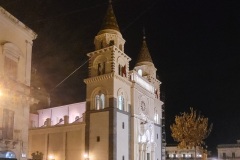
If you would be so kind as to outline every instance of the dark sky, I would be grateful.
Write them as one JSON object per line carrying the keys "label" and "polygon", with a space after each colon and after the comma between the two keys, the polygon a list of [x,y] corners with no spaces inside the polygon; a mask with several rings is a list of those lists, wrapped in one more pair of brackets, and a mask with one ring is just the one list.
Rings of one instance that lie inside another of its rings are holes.
{"label": "dark sky", "polygon": [[[216,145],[224,143],[235,143],[240,137],[240,107],[239,103],[240,97],[240,11],[240,2],[231,0],[121,0],[113,0],[113,5],[116,17],[122,34],[126,42],[125,47],[125,51],[132,59],[130,66],[133,67],[142,42],[142,31],[144,26],[146,31],[147,43],[159,76],[162,83],[161,89],[165,96],[166,118],[167,143],[174,143],[170,135],[169,127],[174,121],[174,117],[181,112],[189,111],[190,106],[199,111],[203,115],[209,118],[209,122],[213,124],[213,130],[206,142],[210,150],[216,153]],[[37,70],[37,72],[46,90],[51,93],[52,105],[68,104],[85,100],[85,87],[83,81],[87,76],[87,65],[85,65],[63,83],[57,87],[56,86],[73,71],[85,62],[87,59],[86,53],[94,50],[93,39],[99,30],[108,5],[107,0],[30,0],[0,0],[0,5],[38,34],[38,38],[34,41],[33,52],[33,60],[32,64]]]}

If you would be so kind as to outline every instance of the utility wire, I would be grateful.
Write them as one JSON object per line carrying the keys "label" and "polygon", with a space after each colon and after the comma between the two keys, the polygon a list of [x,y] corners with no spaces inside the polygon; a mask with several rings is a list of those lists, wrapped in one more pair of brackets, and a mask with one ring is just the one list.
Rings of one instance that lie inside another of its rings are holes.
{"label": "utility wire", "polygon": [[129,23],[122,31],[123,32],[124,32],[132,25],[139,19],[149,10],[154,7],[157,2],[156,0],[155,3],[153,1],[152,5],[139,14],[134,20],[131,20],[133,21]]}
{"label": "utility wire", "polygon": [[37,23],[45,21],[52,19],[55,19],[61,17],[70,15],[80,12],[88,10],[97,8],[103,5],[104,4],[99,4],[91,7],[85,8],[80,9],[65,13],[50,17],[44,19],[40,19],[34,22]]}
{"label": "utility wire", "polygon": [[[149,10],[154,6],[156,2],[154,3],[149,7],[139,14],[139,16],[138,16],[130,23],[123,29],[123,33],[125,31],[133,24],[141,17]],[[88,60],[87,60],[81,65],[72,72],[65,78],[54,87],[50,92],[51,92],[59,86],[64,82],[78,70],[90,60],[89,58]],[[74,13],[79,12],[83,10],[86,10],[90,8],[94,8],[95,7],[91,7],[87,8],[80,10],[74,11],[64,14],[57,16],[59,17],[60,16],[69,15]],[[57,18],[58,17],[53,17],[53,18]],[[44,20],[39,20],[42,21]],[[47,20],[46,18],[45,20]]]}
{"label": "utility wire", "polygon": [[59,86],[71,76],[78,70],[87,63],[90,59],[87,60],[77,68],[72,72],[65,78],[54,87],[50,92],[51,92]]}

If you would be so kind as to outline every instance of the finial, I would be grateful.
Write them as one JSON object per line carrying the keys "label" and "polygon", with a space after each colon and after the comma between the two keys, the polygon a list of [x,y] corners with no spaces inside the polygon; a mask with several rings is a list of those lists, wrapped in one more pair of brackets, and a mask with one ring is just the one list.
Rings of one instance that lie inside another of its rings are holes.
{"label": "finial", "polygon": [[145,33],[145,27],[143,27],[143,40],[147,39],[146,38]]}
{"label": "finial", "polygon": [[109,4],[112,4],[112,0],[109,0]]}

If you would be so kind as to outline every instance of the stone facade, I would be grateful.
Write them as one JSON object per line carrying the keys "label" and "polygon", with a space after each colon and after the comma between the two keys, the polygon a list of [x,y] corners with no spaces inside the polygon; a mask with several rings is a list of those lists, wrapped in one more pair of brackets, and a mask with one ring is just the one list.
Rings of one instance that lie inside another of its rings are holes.
{"label": "stone facade", "polygon": [[[85,111],[83,120],[77,123],[54,123],[53,111],[46,117],[47,113],[42,110],[38,110],[38,115],[31,115],[32,119],[39,122],[45,120],[38,127],[30,130],[29,143],[29,156],[38,151],[44,154],[44,159],[48,158],[58,160],[66,159],[71,160],[87,159],[94,160],[162,160],[162,103],[160,99],[160,86],[161,82],[156,78],[156,70],[147,47],[145,35],[143,39],[143,43],[136,66],[132,70],[128,70],[131,59],[124,51],[125,40],[123,38],[117,23],[111,3],[109,5],[106,16],[105,16],[102,27],[94,39],[95,50],[87,54],[89,58],[89,77],[83,80],[86,84],[86,94]],[[66,111],[62,111],[60,118],[65,119],[66,115],[70,117]],[[79,137],[73,137],[68,137],[70,131]],[[73,153],[70,158],[70,153],[71,149],[79,151]],[[56,112],[65,106],[55,108]]]}
{"label": "stone facade", "polygon": [[217,146],[218,158],[219,159],[240,159],[240,140],[237,140],[237,143],[233,144],[220,144]]}
{"label": "stone facade", "polygon": [[0,8],[0,158],[15,158],[19,160],[26,160],[28,147],[28,125],[29,109],[30,105],[36,102],[30,95],[31,60],[33,40],[38,36],[34,32],[13,16],[1,7]]}

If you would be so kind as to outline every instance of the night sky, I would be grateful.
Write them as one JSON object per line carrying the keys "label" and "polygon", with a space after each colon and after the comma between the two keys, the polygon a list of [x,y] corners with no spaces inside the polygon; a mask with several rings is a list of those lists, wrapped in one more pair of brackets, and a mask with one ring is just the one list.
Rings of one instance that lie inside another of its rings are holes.
{"label": "night sky", "polygon": [[[189,111],[190,106],[199,111],[203,115],[209,118],[209,122],[213,124],[213,129],[211,135],[207,138],[206,142],[210,150],[215,154],[217,144],[229,143],[236,143],[236,139],[240,139],[240,70],[240,2],[231,0],[130,0],[113,0],[113,6],[118,23],[123,37],[126,41],[125,48],[125,53],[129,55],[133,60],[130,62],[131,70],[133,67],[142,43],[143,31],[143,27],[145,28],[147,44],[162,84],[161,91],[165,96],[167,141],[168,145],[174,143],[171,137],[169,127],[174,121],[174,117],[181,112]],[[38,34],[38,38],[34,41],[33,48],[32,66],[37,69],[37,73],[44,89],[50,93],[52,101],[52,106],[85,101],[85,85],[82,80],[87,77],[87,65],[83,66],[63,83],[57,86],[66,77],[87,60],[86,54],[94,50],[93,40],[99,30],[108,5],[108,0],[19,0],[0,0],[0,5]]]}

